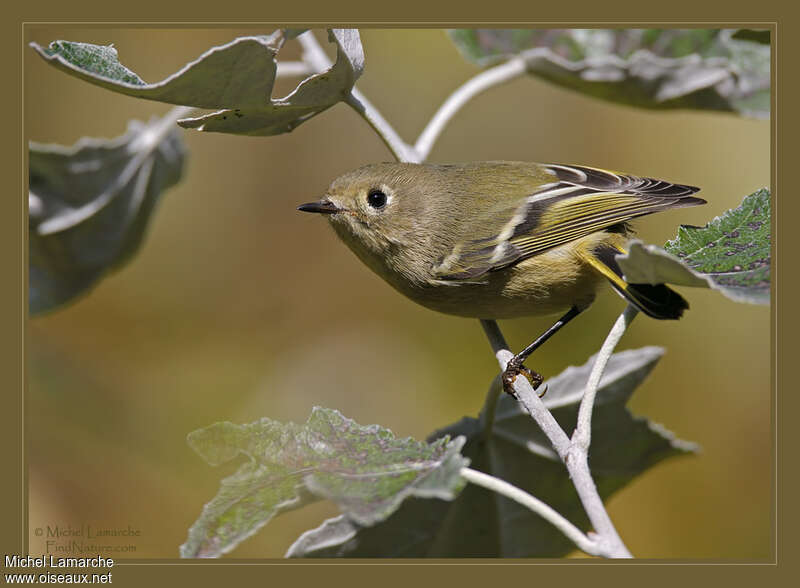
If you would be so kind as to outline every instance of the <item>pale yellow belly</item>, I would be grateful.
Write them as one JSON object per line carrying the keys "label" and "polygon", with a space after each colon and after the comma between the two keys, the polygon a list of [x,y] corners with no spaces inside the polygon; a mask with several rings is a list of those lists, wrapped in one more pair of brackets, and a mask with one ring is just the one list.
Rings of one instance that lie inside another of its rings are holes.
{"label": "pale yellow belly", "polygon": [[444,283],[403,291],[407,296],[426,307],[444,313],[474,318],[497,319],[536,315],[544,315],[563,312],[573,306],[583,309],[593,302],[597,288],[606,281],[600,274],[584,261],[580,253],[598,242],[602,234],[597,234],[565,245],[528,259],[506,269],[485,274],[477,279],[487,283],[475,284],[458,282]]}

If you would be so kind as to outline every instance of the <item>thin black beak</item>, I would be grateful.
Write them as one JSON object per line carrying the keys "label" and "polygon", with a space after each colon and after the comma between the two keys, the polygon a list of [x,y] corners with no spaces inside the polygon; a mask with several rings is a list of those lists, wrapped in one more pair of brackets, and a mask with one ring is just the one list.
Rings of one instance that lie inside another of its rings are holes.
{"label": "thin black beak", "polygon": [[338,212],[341,210],[330,201],[325,199],[317,202],[313,202],[300,205],[297,209],[300,211],[307,212],[327,214],[333,214]]}

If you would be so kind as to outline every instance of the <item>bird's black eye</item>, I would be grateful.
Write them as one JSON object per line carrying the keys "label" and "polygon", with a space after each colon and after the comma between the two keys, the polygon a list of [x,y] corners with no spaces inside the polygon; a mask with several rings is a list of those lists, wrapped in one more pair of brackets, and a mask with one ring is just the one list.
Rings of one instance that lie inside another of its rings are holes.
{"label": "bird's black eye", "polygon": [[373,189],[368,193],[367,200],[369,205],[373,208],[378,209],[382,209],[386,205],[387,201],[387,197],[385,193],[377,189]]}

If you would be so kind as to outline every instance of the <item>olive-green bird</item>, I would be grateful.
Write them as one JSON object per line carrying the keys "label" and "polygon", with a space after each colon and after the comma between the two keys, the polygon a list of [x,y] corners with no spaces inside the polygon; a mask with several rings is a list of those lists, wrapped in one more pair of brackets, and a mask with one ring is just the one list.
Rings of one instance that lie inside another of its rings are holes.
{"label": "olive-green bird", "polygon": [[543,378],[521,364],[544,341],[593,302],[598,286],[607,280],[615,290],[645,314],[658,319],[678,319],[689,305],[680,295],[663,285],[630,284],[625,281],[614,256],[624,253],[631,219],[663,210],[705,204],[704,200],[693,196],[699,189],[695,187],[580,166],[499,161],[438,165],[399,163],[383,163],[364,166],[334,180],[322,200],[300,206],[298,210],[326,214],[337,234],[363,262],[404,295],[433,310],[466,317],[497,319],[568,311],[563,317],[511,361],[503,377],[507,391],[518,373],[525,372],[537,387]]}

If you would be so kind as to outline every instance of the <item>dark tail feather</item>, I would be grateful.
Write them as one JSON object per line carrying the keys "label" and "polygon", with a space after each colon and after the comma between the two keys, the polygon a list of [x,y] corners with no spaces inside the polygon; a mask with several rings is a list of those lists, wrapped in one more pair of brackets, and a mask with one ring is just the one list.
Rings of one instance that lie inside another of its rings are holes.
{"label": "dark tail feather", "polygon": [[641,311],[652,318],[661,319],[678,319],[689,306],[686,300],[675,291],[662,284],[657,285],[641,284],[629,284],[623,289],[619,288],[613,281],[612,286]]}
{"label": "dark tail feather", "polygon": [[612,246],[605,245],[593,250],[593,264],[610,282],[614,289],[638,309],[650,317],[663,320],[668,319],[678,319],[689,306],[686,300],[679,294],[665,285],[635,284],[628,283],[622,278],[623,274],[614,256],[623,252]]}

